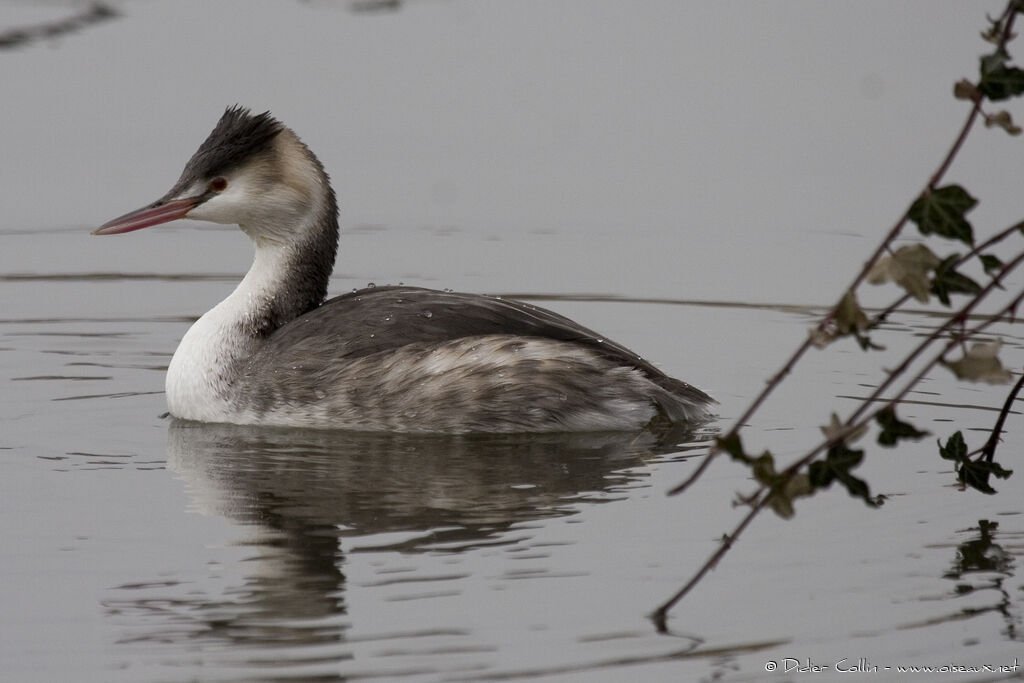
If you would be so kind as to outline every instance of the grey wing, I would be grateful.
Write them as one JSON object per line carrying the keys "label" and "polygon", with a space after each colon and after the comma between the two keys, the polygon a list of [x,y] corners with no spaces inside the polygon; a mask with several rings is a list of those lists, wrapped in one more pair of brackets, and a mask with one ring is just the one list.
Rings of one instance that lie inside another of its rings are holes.
{"label": "grey wing", "polygon": [[350,360],[416,343],[444,342],[460,338],[487,335],[510,335],[551,339],[581,345],[619,365],[636,368],[656,384],[681,398],[697,403],[710,403],[714,400],[695,387],[670,377],[629,349],[552,311],[523,302],[490,296],[407,287],[378,287],[357,291],[334,298],[271,334],[264,349],[278,357],[310,358],[327,356],[339,360]]}

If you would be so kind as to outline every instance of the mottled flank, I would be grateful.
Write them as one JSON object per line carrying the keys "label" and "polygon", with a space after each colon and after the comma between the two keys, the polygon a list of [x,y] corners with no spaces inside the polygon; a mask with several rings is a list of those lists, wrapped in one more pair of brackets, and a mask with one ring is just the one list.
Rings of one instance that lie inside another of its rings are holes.
{"label": "mottled flank", "polygon": [[248,406],[246,422],[407,431],[558,431],[638,429],[659,415],[671,422],[705,420],[711,399],[698,389],[664,374],[629,350],[551,311],[519,302],[492,297],[404,287],[366,289],[337,298],[277,331],[239,366],[235,400]]}
{"label": "mottled flank", "polygon": [[[547,339],[493,335],[457,339],[439,343],[414,343],[340,363],[320,364],[316,358],[300,365],[274,365],[272,372],[246,373],[238,385],[239,394],[260,399],[248,404],[248,417],[253,423],[391,431],[500,432],[531,431],[543,432],[641,429],[661,411],[701,419],[705,415],[675,398],[635,369],[618,365],[583,347]],[[258,353],[259,361],[270,360]]]}

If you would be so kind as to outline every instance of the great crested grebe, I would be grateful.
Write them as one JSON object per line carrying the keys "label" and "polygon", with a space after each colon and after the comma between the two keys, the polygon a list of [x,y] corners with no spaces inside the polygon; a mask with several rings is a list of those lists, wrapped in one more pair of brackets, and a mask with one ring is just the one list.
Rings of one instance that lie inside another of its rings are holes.
{"label": "great crested grebe", "polygon": [[668,376],[631,351],[556,313],[524,303],[490,296],[399,286],[367,288],[324,301],[336,254],[339,235],[336,198],[322,164],[296,135],[267,112],[257,115],[237,106],[229,108],[187,164],[178,182],[158,201],[105,223],[92,234],[119,234],[182,218],[238,225],[256,245],[253,265],[234,291],[187,330],[170,363],[165,381],[169,413],[179,418],[208,422],[383,431],[452,432],[532,432],[634,430],[658,421],[693,424],[708,419],[712,398],[693,386]]}

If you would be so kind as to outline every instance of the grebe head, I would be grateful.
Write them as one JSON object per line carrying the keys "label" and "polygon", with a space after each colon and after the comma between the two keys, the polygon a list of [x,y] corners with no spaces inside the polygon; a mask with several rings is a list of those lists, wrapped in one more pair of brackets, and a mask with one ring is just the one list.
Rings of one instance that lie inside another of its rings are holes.
{"label": "grebe head", "polygon": [[186,165],[177,183],[156,202],[107,222],[92,233],[99,235],[124,233],[182,218],[238,225],[259,245],[291,244],[309,237],[305,233],[324,223],[332,223],[336,207],[327,176],[321,164],[296,135],[267,112],[253,116],[247,109],[236,106],[227,109],[213,130]]}

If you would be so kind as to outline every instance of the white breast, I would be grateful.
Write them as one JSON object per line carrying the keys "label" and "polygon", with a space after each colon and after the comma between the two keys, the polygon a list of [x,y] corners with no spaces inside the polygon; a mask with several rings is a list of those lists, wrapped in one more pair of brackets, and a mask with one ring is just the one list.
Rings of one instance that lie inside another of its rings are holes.
{"label": "white breast", "polygon": [[168,408],[171,414],[179,418],[212,422],[229,422],[236,412],[227,398],[230,394],[230,382],[226,372],[238,354],[238,344],[233,342],[215,308],[203,316],[189,329],[176,350],[169,366],[165,384]]}
{"label": "white breast", "polygon": [[168,369],[165,386],[169,412],[176,417],[198,421],[246,423],[246,408],[238,399],[236,388],[238,367],[253,353],[260,341],[246,333],[245,321],[259,305],[261,299],[272,297],[283,267],[284,256],[281,250],[267,247],[257,249],[253,265],[233,293],[200,318],[186,333],[174,354]]}

